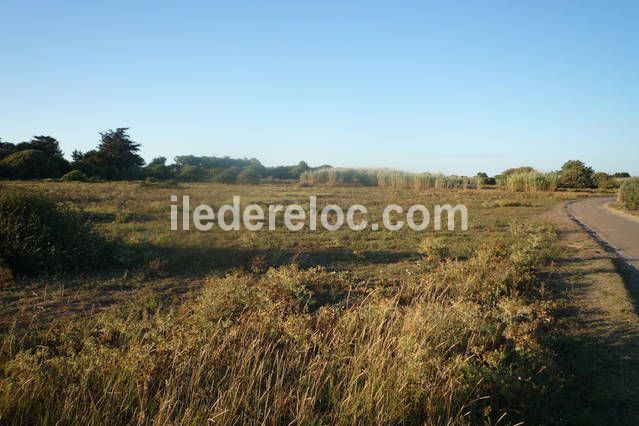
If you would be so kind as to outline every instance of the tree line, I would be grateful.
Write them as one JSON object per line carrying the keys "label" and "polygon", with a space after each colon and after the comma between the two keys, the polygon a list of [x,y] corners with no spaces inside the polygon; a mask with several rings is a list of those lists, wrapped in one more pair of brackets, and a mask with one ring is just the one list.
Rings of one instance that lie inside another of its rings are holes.
{"label": "tree line", "polygon": [[[262,180],[298,180],[304,172],[332,167],[328,164],[313,168],[303,161],[291,166],[264,167],[258,159],[236,159],[224,157],[184,155],[175,157],[173,164],[167,164],[166,157],[157,157],[147,164],[139,154],[140,144],[132,141],[127,127],[99,132],[100,142],[96,148],[87,152],[73,151],[70,162],[65,159],[58,141],[54,137],[42,135],[34,137],[29,141],[16,144],[0,141],[0,179],[36,179],[51,178],[65,180],[133,180],[146,179],[192,181],[204,181],[247,184],[256,183]],[[559,177],[559,186],[567,188],[592,188],[611,189],[619,186],[618,178],[630,178],[628,172],[618,172],[611,175],[595,171],[577,159],[565,162],[560,171],[556,172]],[[479,173],[475,176],[484,185],[498,185],[514,174],[537,172],[534,168],[527,166],[508,169],[493,178],[484,173]]]}
{"label": "tree line", "polygon": [[[630,174],[626,172],[617,172],[610,174],[603,172],[596,172],[593,168],[578,160],[569,160],[564,163],[561,169],[553,173],[557,175],[559,179],[559,187],[564,188],[589,189],[611,189],[618,188],[620,184],[619,179],[630,178]],[[527,166],[510,168],[493,178],[495,184],[503,183],[510,176],[528,173],[538,173],[533,167]],[[481,177],[485,176],[485,173],[480,173]]]}
{"label": "tree line", "polygon": [[[209,181],[223,183],[256,183],[263,179],[278,180],[298,180],[301,174],[308,170],[314,170],[306,162],[300,161],[297,165],[269,167],[262,165],[258,159],[235,159],[224,157],[184,155],[175,157],[173,164],[167,164],[166,157],[157,157],[147,164],[139,154],[141,145],[133,141],[128,132],[128,128],[119,128],[99,133],[100,141],[96,148],[87,152],[73,151],[71,162],[65,159],[58,140],[50,136],[35,136],[29,141],[16,144],[0,141],[0,179],[38,179],[49,178],[65,180],[132,180],[145,179],[193,181]],[[326,168],[332,166],[324,165],[318,168]]]}

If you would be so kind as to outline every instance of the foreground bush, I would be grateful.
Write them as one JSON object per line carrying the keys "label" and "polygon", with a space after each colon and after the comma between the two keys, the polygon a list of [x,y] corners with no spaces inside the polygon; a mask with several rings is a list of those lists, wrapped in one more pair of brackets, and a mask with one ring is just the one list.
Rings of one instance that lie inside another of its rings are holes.
{"label": "foreground bush", "polygon": [[630,179],[632,180],[627,180],[622,183],[618,192],[618,202],[626,208],[628,209],[635,210],[639,209],[639,179]]}
{"label": "foreground bush", "polygon": [[[48,422],[94,424],[401,424],[515,423],[524,419],[533,424],[552,421],[541,417],[549,394],[558,388],[551,357],[535,339],[549,318],[541,296],[538,271],[548,256],[552,234],[535,229],[516,227],[517,245],[486,244],[468,261],[452,260],[429,266],[420,273],[399,275],[397,287],[375,287],[360,292],[349,274],[285,266],[260,274],[236,273],[209,279],[200,296],[177,311],[157,312],[140,307],[126,313],[115,310],[85,322],[78,321],[46,335],[27,339],[15,330],[0,348],[0,419],[8,423],[29,424]],[[332,300],[325,295],[348,291],[349,297]]]}
{"label": "foreground bush", "polygon": [[77,269],[83,269],[107,265],[112,260],[111,245],[102,237],[92,230],[89,224],[76,212],[69,208],[56,203],[42,194],[36,192],[12,190],[1,190],[0,195],[0,256],[13,271],[24,274],[32,274],[42,272],[53,272]]}

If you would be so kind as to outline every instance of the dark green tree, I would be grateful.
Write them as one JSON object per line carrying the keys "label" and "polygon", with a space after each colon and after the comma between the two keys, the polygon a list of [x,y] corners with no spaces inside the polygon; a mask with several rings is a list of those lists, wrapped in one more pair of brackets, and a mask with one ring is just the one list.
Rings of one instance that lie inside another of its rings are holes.
{"label": "dark green tree", "polygon": [[63,153],[60,148],[59,143],[54,137],[48,136],[40,135],[42,136],[35,136],[28,142],[29,146],[29,149],[33,149],[41,151],[46,153],[54,157],[63,158]]}
{"label": "dark green tree", "polygon": [[131,140],[127,132],[128,128],[118,128],[115,130],[110,130],[100,133],[101,141],[97,149],[83,153],[79,151],[74,151],[72,155],[73,161],[73,167],[76,168],[89,176],[95,176],[105,179],[137,179],[142,177],[142,171],[141,166],[144,166],[144,161],[138,153],[140,149],[140,145]]}
{"label": "dark green tree", "polygon": [[147,167],[151,167],[166,166],[166,161],[167,161],[166,157],[161,156],[153,159],[147,166]]}
{"label": "dark green tree", "polygon": [[133,142],[127,132],[128,128],[118,128],[114,131],[110,130],[100,133],[101,138],[101,142],[98,147],[98,152],[104,161],[104,165],[114,167],[120,170],[126,170],[133,167],[142,167],[145,163],[141,156],[137,154],[140,150],[140,144]]}
{"label": "dark green tree", "polygon": [[9,155],[0,161],[0,176],[4,178],[17,179],[30,179],[55,178],[59,177],[66,172],[65,163],[59,159],[51,156],[39,150],[21,150]]}
{"label": "dark green tree", "polygon": [[592,188],[596,186],[593,179],[594,170],[590,167],[587,167],[584,163],[578,160],[568,160],[562,167],[560,181],[561,186],[568,188]]}
{"label": "dark green tree", "polygon": [[618,178],[627,178],[631,177],[629,173],[627,172],[617,172],[613,174],[613,177]]}
{"label": "dark green tree", "polygon": [[15,144],[8,142],[3,142],[1,138],[0,139],[0,160],[17,151],[17,148]]}

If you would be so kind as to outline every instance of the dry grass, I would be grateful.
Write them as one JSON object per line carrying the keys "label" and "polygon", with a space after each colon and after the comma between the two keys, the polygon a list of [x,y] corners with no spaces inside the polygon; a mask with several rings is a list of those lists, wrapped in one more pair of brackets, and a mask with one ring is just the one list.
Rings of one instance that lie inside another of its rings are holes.
{"label": "dry grass", "polygon": [[526,296],[540,295],[534,271],[542,265],[547,247],[545,236],[532,232],[525,243],[516,247],[487,246],[469,261],[446,262],[418,274],[404,275],[396,288],[374,290],[355,299],[319,306],[317,296],[333,285],[344,288],[352,285],[347,276],[318,268],[303,270],[289,266],[270,270],[263,275],[233,273],[223,278],[211,278],[196,301],[168,312],[131,311],[124,317],[110,311],[92,320],[77,322],[42,335],[14,329],[4,338],[2,350],[4,376],[0,382],[0,417],[14,424],[59,422],[139,424],[156,423],[200,424],[209,421],[219,424],[248,423],[390,424],[405,423],[463,423],[500,418],[519,419],[540,397],[539,391],[552,384],[540,372],[552,364],[533,336],[548,314],[541,304],[527,302]]}
{"label": "dry grass", "polygon": [[[31,282],[22,280],[3,290],[4,312],[11,312],[12,300],[28,299],[31,292],[42,294],[42,285],[63,284],[69,288],[60,296],[45,290],[30,325],[14,314],[15,325],[4,330],[0,350],[0,422],[11,424],[105,424],[299,423],[308,424],[439,424],[488,422],[544,421],[542,408],[557,379],[551,358],[538,339],[550,322],[551,301],[547,299],[540,275],[552,253],[553,233],[533,225],[511,225],[513,219],[525,219],[557,202],[547,195],[474,192],[416,193],[379,188],[340,188],[319,194],[322,203],[365,203],[374,215],[390,200],[403,204],[466,201],[471,213],[471,233],[445,233],[432,240],[433,233],[297,233],[293,239],[289,232],[259,233],[171,233],[168,229],[169,194],[188,192],[194,201],[218,205],[229,200],[238,187],[201,184],[178,188],[156,188],[127,184],[41,184],[89,213],[103,232],[116,234],[131,245],[132,257],[146,261],[136,268],[109,277],[62,277]],[[98,311],[42,322],[42,312],[71,293],[90,299],[126,285],[135,288]],[[310,192],[302,187],[242,187],[243,200],[247,202],[303,202]],[[157,286],[180,287],[187,279],[201,280],[200,288],[178,302],[163,297]],[[498,197],[508,197],[508,202],[497,204]]]}

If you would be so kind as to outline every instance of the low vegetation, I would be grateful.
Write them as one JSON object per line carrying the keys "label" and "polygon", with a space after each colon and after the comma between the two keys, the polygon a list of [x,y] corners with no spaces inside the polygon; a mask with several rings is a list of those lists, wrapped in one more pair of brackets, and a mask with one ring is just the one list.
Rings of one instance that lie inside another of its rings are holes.
{"label": "low vegetation", "polygon": [[593,180],[597,188],[604,190],[610,190],[614,189],[619,188],[620,184],[618,180],[606,173],[602,172],[598,172],[593,175]]}
{"label": "low vegetation", "polygon": [[464,189],[477,186],[477,179],[473,178],[454,176],[448,176],[441,174],[419,173],[409,173],[385,169],[359,169],[337,168],[325,168],[303,172],[300,178],[300,183],[308,185],[319,185],[338,186],[342,185],[365,186],[376,186],[386,188],[424,190],[429,189]]}
{"label": "low vegetation", "polygon": [[[520,225],[566,196],[561,193],[512,193],[504,191],[428,191],[373,187],[306,188],[287,185],[180,184],[168,186],[163,182],[50,182],[5,184],[13,194],[54,193],[61,197],[57,204],[41,199],[49,211],[81,211],[95,233],[118,236],[136,261],[96,275],[14,277],[0,289],[0,422],[5,424],[60,423],[174,424],[229,423],[285,423],[346,424],[359,423],[412,424],[549,422],[552,418],[550,407],[563,379],[543,339],[552,323],[553,301],[545,289],[544,274],[553,255],[554,232],[540,225]],[[243,203],[305,203],[311,193],[318,195],[318,205],[363,203],[370,209],[370,221],[381,218],[381,210],[391,200],[405,206],[418,202],[430,205],[463,201],[472,213],[470,232],[352,231],[290,233],[280,227],[272,232],[170,232],[168,218],[170,194],[189,193],[193,203],[223,204],[239,192]],[[96,245],[93,239],[75,243],[85,250]]]}
{"label": "low vegetation", "polygon": [[61,203],[57,203],[40,192],[32,191],[2,190],[0,194],[0,260],[14,272],[23,274],[48,273],[78,269],[87,269],[107,266],[113,261],[112,248],[105,238],[95,232],[79,213]]}
{"label": "low vegetation", "polygon": [[624,207],[630,210],[639,210],[639,179],[631,179],[623,182],[620,187],[618,193],[618,203]]}
{"label": "low vegetation", "polygon": [[438,262],[419,264],[382,285],[362,288],[348,271],[332,271],[318,265],[306,270],[294,265],[272,268],[263,273],[232,272],[224,276],[210,275],[197,298],[177,308],[151,308],[139,303],[126,310],[111,309],[89,319],[72,321],[43,333],[33,329],[14,328],[5,335],[0,350],[0,418],[4,423],[23,424],[58,422],[137,424],[267,423],[272,424],[425,424],[516,422],[524,418],[532,423],[547,421],[542,414],[560,379],[550,355],[538,339],[551,318],[539,274],[552,254],[553,233],[537,226],[516,226],[512,228],[513,243],[498,239],[481,245],[470,259],[452,260],[452,252],[438,249]]}
{"label": "low vegetation", "polygon": [[63,175],[60,179],[61,181],[66,182],[76,181],[83,182],[88,180],[88,177],[83,173],[78,170],[73,170]]}
{"label": "low vegetation", "polygon": [[[182,156],[169,166],[161,156],[145,166],[125,128],[102,133],[99,149],[74,155],[74,161],[56,172],[57,181],[7,182],[0,189],[0,424],[204,424],[262,423],[275,424],[451,424],[552,423],[560,411],[565,374],[555,363],[547,344],[557,300],[547,291],[546,278],[555,255],[553,230],[532,219],[572,193],[554,192],[561,185],[607,186],[617,178],[594,173],[581,162],[569,162],[560,173],[541,173],[529,167],[510,169],[493,179],[483,172],[471,177],[374,169],[313,168],[302,162],[295,166],[265,167],[254,159]],[[171,195],[189,194],[192,204],[222,205],[240,193],[243,204],[307,204],[311,194],[317,196],[318,206],[365,204],[371,223],[379,220],[386,204],[465,204],[472,218],[469,232],[414,232],[406,227],[396,232],[365,230],[356,234],[345,227],[332,233],[303,230],[293,235],[280,224],[271,232],[225,232],[215,227],[209,232],[171,232],[168,221]],[[1,165],[26,156],[61,165],[62,154],[54,138],[39,137],[26,144],[0,146]],[[619,200],[628,208],[638,208],[638,180],[626,180],[619,190]],[[22,167],[26,178],[43,169]],[[138,181],[108,182],[126,178]]]}
{"label": "low vegetation", "polygon": [[506,186],[508,190],[516,192],[552,192],[557,189],[560,179],[558,174],[554,173],[524,172],[507,175]]}

